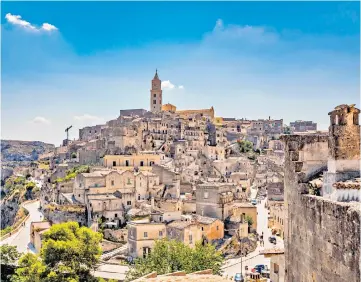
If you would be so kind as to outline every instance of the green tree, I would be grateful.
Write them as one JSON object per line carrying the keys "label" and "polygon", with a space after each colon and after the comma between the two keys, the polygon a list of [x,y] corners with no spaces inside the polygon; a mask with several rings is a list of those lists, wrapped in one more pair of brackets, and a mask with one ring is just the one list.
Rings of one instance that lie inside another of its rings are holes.
{"label": "green tree", "polygon": [[14,264],[18,259],[20,256],[20,255],[15,246],[11,246],[7,244],[5,244],[0,246],[0,258],[1,264],[6,264],[6,265],[10,264]]}
{"label": "green tree", "polygon": [[36,185],[34,182],[28,182],[26,185],[26,189],[32,189],[37,186]]}
{"label": "green tree", "polygon": [[44,275],[46,271],[46,267],[39,258],[38,256],[31,253],[27,253],[21,257],[19,261],[17,271],[16,269],[15,274],[12,278],[12,282],[39,282],[43,281],[42,278]]}
{"label": "green tree", "polygon": [[253,220],[251,216],[247,215],[246,214],[245,220],[248,224],[248,230],[250,230],[250,229],[253,224]]}
{"label": "green tree", "polygon": [[243,153],[247,153],[253,151],[253,143],[249,141],[245,140],[240,140],[238,143],[240,148],[240,152]]}
{"label": "green tree", "polygon": [[284,134],[291,134],[291,128],[288,126],[284,126]]}
{"label": "green tree", "polygon": [[[102,239],[102,235],[86,227],[79,227],[78,223],[74,222],[69,222],[53,225],[48,231],[43,234],[43,239],[40,257],[34,256],[24,256],[20,259],[19,268],[16,272],[15,281],[25,282],[29,281],[62,282],[98,281],[99,280],[91,276],[91,272],[95,267],[99,260],[101,253],[100,243]],[[33,280],[26,280],[29,276]]]}
{"label": "green tree", "polygon": [[140,258],[135,261],[135,266],[131,268],[127,275],[127,281],[131,281],[154,271],[155,271],[159,274],[164,274],[179,271],[184,271],[187,273],[208,269],[212,269],[214,274],[220,274],[221,270],[220,268],[224,259],[220,252],[216,251],[215,247],[209,244],[204,245],[200,242],[196,243],[196,247],[193,249],[179,241],[164,239],[157,241],[150,255],[145,258]]}

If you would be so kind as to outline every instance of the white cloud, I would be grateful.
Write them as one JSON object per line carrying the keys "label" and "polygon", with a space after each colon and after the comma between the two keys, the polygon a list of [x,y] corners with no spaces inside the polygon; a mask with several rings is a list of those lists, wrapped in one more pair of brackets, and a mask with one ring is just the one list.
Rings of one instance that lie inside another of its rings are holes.
{"label": "white cloud", "polygon": [[47,119],[43,117],[39,116],[38,116],[34,118],[31,122],[35,124],[49,124],[51,123],[50,120]]}
{"label": "white cloud", "polygon": [[42,31],[42,30],[46,31],[50,31],[57,30],[57,29],[54,25],[47,23],[43,23],[41,27],[39,28],[30,23],[30,22],[23,20],[21,16],[19,15],[12,15],[11,13],[7,13],[5,17],[6,20],[11,24],[23,27],[24,28],[36,31]]}
{"label": "white cloud", "polygon": [[42,27],[40,27],[44,30],[48,31],[57,30],[57,29],[54,25],[47,23],[43,23]]}
{"label": "white cloud", "polygon": [[175,85],[170,82],[169,80],[165,80],[167,81],[162,81],[161,86],[161,88],[166,90],[170,90],[175,88]]}
{"label": "white cloud", "polygon": [[227,39],[230,40],[242,40],[243,43],[247,42],[248,43],[258,43],[256,44],[265,43],[272,43],[277,41],[279,37],[277,33],[262,26],[254,26],[244,25],[246,26],[228,24],[230,25],[225,25],[222,19],[217,19],[216,23],[212,32],[206,34],[205,39],[209,41],[218,40],[222,41]]}
{"label": "white cloud", "polygon": [[85,114],[78,116],[74,116],[74,120],[86,123],[91,123],[91,124],[95,123],[99,123],[104,122],[104,119],[101,117],[91,115],[87,114]]}
{"label": "white cloud", "polygon": [[184,86],[182,85],[176,85],[172,83],[168,80],[164,81],[162,81],[161,86],[162,89],[165,90],[180,89],[184,89]]}
{"label": "white cloud", "polygon": [[36,29],[35,26],[32,25],[28,22],[24,20],[21,19],[23,18],[19,15],[13,15],[9,13],[7,13],[5,17],[8,22],[12,24],[21,26],[26,28],[35,29]]}

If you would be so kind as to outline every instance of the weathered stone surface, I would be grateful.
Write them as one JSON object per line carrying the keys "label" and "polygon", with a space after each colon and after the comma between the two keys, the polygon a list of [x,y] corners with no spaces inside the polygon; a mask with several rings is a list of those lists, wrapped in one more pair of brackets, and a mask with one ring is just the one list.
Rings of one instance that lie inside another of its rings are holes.
{"label": "weathered stone surface", "polygon": [[[302,282],[306,281],[329,282],[360,282],[360,217],[361,213],[359,204],[335,202],[321,197],[304,194],[306,186],[304,182],[310,177],[311,173],[321,169],[328,155],[320,154],[318,163],[315,158],[312,163],[307,164],[307,172],[297,172],[300,165],[295,159],[295,152],[305,150],[315,146],[308,146],[311,144],[328,142],[327,137],[321,136],[295,136],[290,135],[281,137],[285,143],[285,176],[284,180],[285,192],[285,242],[286,282]],[[302,156],[306,156],[309,152],[302,152]],[[318,166],[315,170],[312,166]]]}

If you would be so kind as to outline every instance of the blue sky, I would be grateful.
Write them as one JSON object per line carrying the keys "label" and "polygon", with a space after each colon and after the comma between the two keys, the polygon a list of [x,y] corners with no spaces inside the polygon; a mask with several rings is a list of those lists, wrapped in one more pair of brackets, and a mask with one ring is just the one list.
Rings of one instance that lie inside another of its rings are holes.
{"label": "blue sky", "polygon": [[59,144],[65,137],[64,129],[69,125],[75,126],[70,137],[78,137],[77,129],[87,125],[98,124],[117,117],[120,109],[149,107],[149,90],[154,71],[158,67],[160,78],[164,81],[163,90],[164,103],[170,102],[180,109],[208,108],[214,106],[217,116],[255,119],[262,118],[283,118],[286,123],[299,119],[317,121],[321,129],[327,129],[329,119],[327,113],[337,105],[345,103],[356,103],[359,107],[360,27],[360,6],[357,2],[143,2],[2,2],[1,20],[2,44],[2,139],[39,140]]}

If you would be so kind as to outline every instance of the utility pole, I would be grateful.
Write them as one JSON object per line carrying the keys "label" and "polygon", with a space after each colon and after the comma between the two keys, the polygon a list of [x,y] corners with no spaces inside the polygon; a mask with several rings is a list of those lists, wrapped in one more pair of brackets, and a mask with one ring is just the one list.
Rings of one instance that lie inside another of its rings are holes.
{"label": "utility pole", "polygon": [[223,230],[226,231],[235,231],[236,235],[237,238],[240,243],[241,257],[241,275],[240,280],[241,278],[240,282],[244,282],[245,281],[243,275],[243,242],[241,240],[240,236],[240,232],[239,228],[237,229],[233,229]]}

